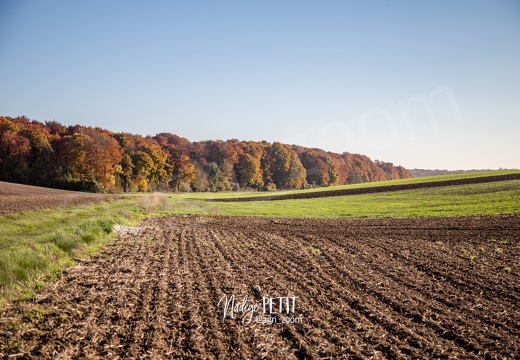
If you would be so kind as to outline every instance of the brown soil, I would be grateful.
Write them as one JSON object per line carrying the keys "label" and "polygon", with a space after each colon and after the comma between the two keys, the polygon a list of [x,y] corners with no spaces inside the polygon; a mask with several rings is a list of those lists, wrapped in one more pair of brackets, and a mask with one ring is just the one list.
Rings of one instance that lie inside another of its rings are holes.
{"label": "brown soil", "polygon": [[34,210],[64,206],[85,204],[103,200],[110,196],[106,195],[61,190],[4,182],[0,182],[0,215],[3,215],[28,210]]}
{"label": "brown soil", "polygon": [[[133,234],[120,236],[97,254],[65,272],[61,278],[36,295],[32,301],[13,304],[0,313],[0,353],[15,358],[152,358],[248,358],[347,358],[428,359],[433,358],[482,359],[512,359],[520,357],[520,266],[520,215],[434,219],[368,219],[334,220],[224,217],[170,217],[149,219]],[[303,319],[301,324],[243,324],[241,316],[223,318],[223,308],[218,306],[219,299],[235,294],[238,303],[247,295],[250,302],[261,305],[263,297],[297,296],[295,312],[290,315]]]}
{"label": "brown soil", "polygon": [[500,181],[520,180],[520,173],[513,174],[461,179],[443,181],[439,181],[399,185],[390,185],[361,188],[336,190],[309,192],[292,194],[251,197],[239,197],[231,198],[209,199],[205,201],[218,202],[237,202],[260,201],[286,200],[291,199],[302,199],[317,198],[337,196],[355,195],[364,194],[386,192],[441,187],[476,184]]}

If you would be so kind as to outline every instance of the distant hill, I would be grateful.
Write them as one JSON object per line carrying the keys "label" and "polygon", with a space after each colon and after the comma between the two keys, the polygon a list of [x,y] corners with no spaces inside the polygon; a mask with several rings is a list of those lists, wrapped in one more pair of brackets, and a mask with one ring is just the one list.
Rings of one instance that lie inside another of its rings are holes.
{"label": "distant hill", "polygon": [[[425,169],[411,169],[409,171],[414,178],[419,177],[434,176],[438,175],[459,174],[475,172],[487,172],[497,170],[495,169],[484,169],[462,170],[443,170],[437,169],[433,170]],[[507,170],[509,169],[502,169],[502,168],[498,170]],[[509,170],[514,170],[515,169],[511,169]]]}
{"label": "distant hill", "polygon": [[366,156],[345,152],[340,154],[290,144],[235,140],[212,140],[193,142],[168,132],[146,137],[124,132],[115,133],[101,128],[94,128],[80,125],[66,126],[54,121],[43,123],[23,117],[0,117],[0,180],[74,190],[86,190],[100,192],[122,192],[159,190],[166,191],[216,191],[247,189],[262,190],[295,189],[406,178],[412,177],[410,172],[401,166],[394,166],[391,162],[373,161]]}

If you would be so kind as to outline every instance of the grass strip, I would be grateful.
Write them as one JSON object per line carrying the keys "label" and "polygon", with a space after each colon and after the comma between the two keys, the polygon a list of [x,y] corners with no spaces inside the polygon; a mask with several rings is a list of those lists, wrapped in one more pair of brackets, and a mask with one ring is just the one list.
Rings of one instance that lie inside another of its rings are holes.
{"label": "grass strip", "polygon": [[114,236],[112,232],[114,224],[135,225],[160,208],[160,202],[164,202],[164,196],[153,195],[135,195],[115,200],[108,200],[93,204],[23,212],[0,216],[0,309],[9,301],[16,298],[30,298],[34,290],[43,286],[45,281],[58,277],[63,269],[76,263],[75,259],[86,257],[101,248]]}

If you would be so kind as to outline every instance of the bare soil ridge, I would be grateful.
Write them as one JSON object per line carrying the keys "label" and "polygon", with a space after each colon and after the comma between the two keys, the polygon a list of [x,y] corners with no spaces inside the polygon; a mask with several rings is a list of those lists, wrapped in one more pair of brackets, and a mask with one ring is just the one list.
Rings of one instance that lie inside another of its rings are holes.
{"label": "bare soil ridge", "polygon": [[[145,221],[139,234],[120,236],[97,254],[65,272],[61,278],[36,295],[33,301],[14,304],[0,313],[0,356],[16,355],[20,358],[228,358],[268,358],[277,359],[354,358],[420,359],[441,358],[477,359],[520,358],[520,280],[518,262],[520,255],[520,215],[504,216],[413,219],[306,219],[184,216],[155,218]],[[240,300],[246,295],[255,303],[261,302],[262,296],[298,296],[296,315],[303,318],[302,324],[273,325],[253,323],[245,327],[240,316],[222,319],[223,311],[217,304],[221,297],[232,294]]]}
{"label": "bare soil ridge", "polygon": [[266,196],[252,197],[221,198],[217,199],[208,199],[205,201],[216,202],[238,202],[261,201],[288,200],[291,199],[306,199],[327,197],[353,195],[366,194],[384,192],[408,190],[429,188],[438,187],[452,186],[476,184],[491,182],[502,181],[516,180],[520,179],[520,173],[511,174],[471,178],[460,179],[428,182],[412,184],[378,186],[363,188],[347,189],[291,194]]}
{"label": "bare soil ridge", "polygon": [[0,216],[2,215],[29,210],[34,210],[64,206],[80,205],[104,200],[110,197],[110,195],[95,194],[40,187],[6,182],[0,182]]}

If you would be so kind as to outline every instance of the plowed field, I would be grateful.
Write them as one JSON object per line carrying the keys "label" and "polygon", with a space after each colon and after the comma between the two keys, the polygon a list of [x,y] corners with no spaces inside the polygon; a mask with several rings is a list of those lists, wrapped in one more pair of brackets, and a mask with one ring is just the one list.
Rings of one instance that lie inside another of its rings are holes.
{"label": "plowed field", "polygon": [[[1,314],[1,330],[7,334],[0,341],[0,353],[22,358],[186,358],[389,358],[463,358],[512,359],[520,357],[520,266],[520,216],[481,217],[434,219],[334,220],[219,217],[169,217],[148,219],[141,228],[120,236],[97,254],[66,272],[31,301],[12,305]],[[237,303],[259,306],[248,326],[238,307],[233,317],[221,305],[234,295]],[[272,310],[262,313],[265,300],[278,297]],[[289,324],[264,323],[275,319]]]}
{"label": "plowed field", "polygon": [[62,190],[32,186],[5,182],[0,182],[0,215],[3,215],[28,210],[32,210],[84,204],[104,200],[110,196],[105,195]]}

